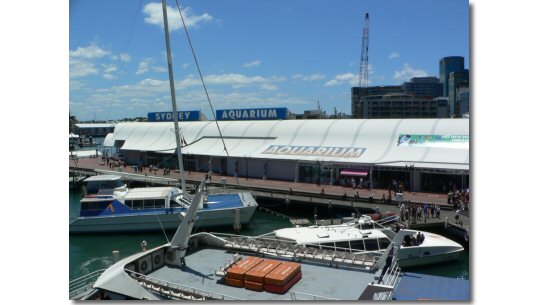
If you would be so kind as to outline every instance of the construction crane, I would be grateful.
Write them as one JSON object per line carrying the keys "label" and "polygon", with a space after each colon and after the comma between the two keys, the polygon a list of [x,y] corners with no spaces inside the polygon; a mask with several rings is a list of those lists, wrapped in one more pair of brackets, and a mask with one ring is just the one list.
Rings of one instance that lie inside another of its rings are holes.
{"label": "construction crane", "polygon": [[361,61],[360,65],[359,80],[359,87],[363,88],[368,86],[368,59],[369,37],[369,15],[370,14],[366,13],[365,18],[365,24],[363,32],[362,41]]}

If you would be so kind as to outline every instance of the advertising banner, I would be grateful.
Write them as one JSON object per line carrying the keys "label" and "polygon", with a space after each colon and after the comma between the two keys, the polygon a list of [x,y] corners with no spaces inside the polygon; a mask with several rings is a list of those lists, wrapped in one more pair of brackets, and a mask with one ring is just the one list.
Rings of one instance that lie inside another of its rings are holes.
{"label": "advertising banner", "polygon": [[400,134],[398,140],[397,146],[406,147],[429,147],[452,148],[464,148],[468,149],[469,145],[469,135],[420,135]]}

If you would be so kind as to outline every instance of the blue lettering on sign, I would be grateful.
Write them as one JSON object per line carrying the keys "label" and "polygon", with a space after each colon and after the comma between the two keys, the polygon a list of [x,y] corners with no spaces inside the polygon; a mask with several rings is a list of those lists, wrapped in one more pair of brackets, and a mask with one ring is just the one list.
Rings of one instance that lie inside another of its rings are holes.
{"label": "blue lettering on sign", "polygon": [[247,109],[240,109],[216,110],[216,116],[217,120],[272,120],[287,119],[288,109],[284,107],[281,108],[269,108]]}
{"label": "blue lettering on sign", "polygon": [[[151,122],[169,122],[173,121],[173,117],[172,112],[152,112],[148,113],[148,121]],[[178,121],[199,121],[200,119],[200,111],[178,111]]]}
{"label": "blue lettering on sign", "polygon": [[316,146],[300,146],[278,145],[271,145],[261,154],[283,155],[306,156],[338,157],[341,158],[360,158],[367,148],[359,147],[338,147]]}

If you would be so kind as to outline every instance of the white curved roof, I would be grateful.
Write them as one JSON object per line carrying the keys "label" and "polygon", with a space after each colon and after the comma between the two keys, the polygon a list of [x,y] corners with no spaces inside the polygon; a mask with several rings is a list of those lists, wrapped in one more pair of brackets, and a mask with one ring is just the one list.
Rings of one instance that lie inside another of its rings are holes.
{"label": "white curved roof", "polygon": [[114,145],[114,137],[113,133],[108,133],[105,138],[103,142],[103,146],[106,147],[113,147]]}
{"label": "white curved roof", "polygon": [[[347,119],[343,120],[290,120],[268,121],[225,121],[219,123],[230,156],[269,159],[334,162],[394,166],[403,166],[412,162],[417,167],[469,170],[469,151],[468,144],[445,147],[398,146],[398,137],[403,134],[422,135],[469,136],[469,120],[465,119]],[[114,140],[126,141],[120,149],[173,153],[176,147],[172,122],[149,123],[144,121],[134,123],[120,123],[115,126]],[[179,123],[188,146],[183,147],[183,154],[221,156],[227,156],[214,121],[198,121]],[[277,145],[285,151],[291,150],[282,146],[324,147],[329,148],[352,148],[359,152],[364,149],[362,154],[352,155],[329,155],[315,152],[308,154],[273,154],[267,152],[271,146]]]}

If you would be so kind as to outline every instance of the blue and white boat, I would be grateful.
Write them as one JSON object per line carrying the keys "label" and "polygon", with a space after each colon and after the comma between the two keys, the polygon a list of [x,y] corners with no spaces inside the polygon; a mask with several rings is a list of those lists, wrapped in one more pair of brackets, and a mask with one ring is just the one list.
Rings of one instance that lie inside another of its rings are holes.
{"label": "blue and white boat", "polygon": [[[118,175],[100,175],[84,179],[87,184],[85,197],[81,201],[80,216],[70,223],[70,233],[89,233],[122,232],[166,230],[176,230],[183,218],[182,214],[187,210],[191,203],[189,195],[185,195],[178,187],[154,187],[129,189]],[[195,225],[201,227],[233,226],[238,229],[238,225],[248,223],[253,215],[258,204],[250,193],[246,192],[229,194],[214,194],[204,195],[204,199],[200,207]]]}

